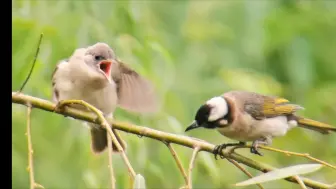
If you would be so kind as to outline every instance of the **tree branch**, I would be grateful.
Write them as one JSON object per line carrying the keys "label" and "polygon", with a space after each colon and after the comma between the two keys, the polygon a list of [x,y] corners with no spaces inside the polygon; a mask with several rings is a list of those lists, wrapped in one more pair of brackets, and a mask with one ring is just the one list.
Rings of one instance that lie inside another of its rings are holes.
{"label": "tree branch", "polygon": [[[185,136],[168,133],[145,127],[138,126],[129,123],[109,120],[109,123],[113,123],[113,128],[119,130],[126,132],[144,136],[164,142],[168,142],[177,144],[191,148],[198,146],[201,151],[206,151],[212,153],[214,149],[215,145],[209,143],[201,140]],[[12,102],[25,105],[30,104],[34,107],[48,111],[53,112],[55,107],[55,104],[49,101],[34,97],[22,94],[18,94],[12,91]],[[246,165],[250,167],[263,172],[267,172],[275,169],[277,169],[269,165],[259,162],[253,160],[236,153],[229,153],[222,151],[224,157],[233,159],[238,162]],[[98,124],[100,123],[96,120],[96,116],[91,113],[84,112],[73,108],[67,108],[63,111],[56,111],[56,113],[72,117],[78,119]],[[309,179],[305,178],[301,178],[305,185],[312,188],[321,189],[326,189],[330,188],[330,185],[319,182]],[[293,177],[288,178],[284,179],[291,182],[297,183],[297,180]]]}
{"label": "tree branch", "polygon": [[119,152],[121,152],[122,159],[123,159],[128,169],[130,176],[131,174],[132,179],[134,179],[136,175],[134,170],[129,161],[123,149],[119,143],[110,126],[110,125],[103,115],[101,111],[97,109],[93,106],[89,104],[82,100],[64,100],[59,102],[54,109],[54,111],[59,111],[63,112],[64,110],[61,108],[58,107],[63,107],[67,105],[73,104],[77,104],[82,105],[89,109],[90,110],[95,113],[98,118],[100,123],[97,123],[103,126],[105,128],[112,139],[112,141],[116,146]]}
{"label": "tree branch", "polygon": [[189,164],[188,175],[189,173],[188,178],[188,189],[192,189],[192,171],[194,167],[194,162],[195,164],[196,157],[200,149],[198,146],[194,148],[191,159]]}
{"label": "tree branch", "polygon": [[318,159],[311,156],[307,153],[300,153],[283,150],[277,149],[271,147],[265,146],[261,146],[260,148],[271,151],[283,153],[289,156],[292,155],[306,158],[315,162],[319,163],[336,170],[336,166],[333,165],[324,161]]}
{"label": "tree branch", "polygon": [[37,187],[40,188],[44,188],[43,186],[35,182],[34,175],[33,158],[33,152],[31,136],[31,107],[29,106],[27,106],[27,131],[26,131],[28,147],[28,168],[27,168],[29,172],[30,184],[30,189],[33,189]]}
{"label": "tree branch", "polygon": [[111,181],[111,189],[115,189],[116,188],[115,185],[116,180],[115,179],[113,170],[112,157],[112,142],[111,137],[110,137],[108,132],[107,131],[108,147],[108,152],[109,166],[108,164],[110,173]]}
{"label": "tree branch", "polygon": [[166,144],[170,151],[180,171],[185,181],[185,184],[188,185],[188,178],[186,173],[180,160],[176,152],[173,147],[172,147],[170,143],[166,143]]}
{"label": "tree branch", "polygon": [[298,182],[301,188],[302,189],[307,189],[305,185],[302,181],[300,177],[297,175],[293,177],[298,181]]}
{"label": "tree branch", "polygon": [[[324,161],[318,159],[311,156],[307,153],[300,153],[294,152],[278,149],[277,149],[267,146],[260,145],[259,148],[262,149],[270,151],[282,153],[288,156],[292,155],[294,156],[303,157],[305,158],[313,161],[319,163],[336,170],[336,166],[333,165]],[[245,146],[240,146],[234,147],[230,150],[232,151],[236,149],[243,148],[250,148],[253,146],[249,145],[243,145]]]}
{"label": "tree branch", "polygon": [[[235,160],[231,159],[228,158],[227,160],[237,167],[239,169],[248,176],[248,177],[253,178],[253,175],[250,173],[243,167],[237,162]],[[261,189],[265,189],[264,188],[261,184],[257,183],[259,184],[255,184]]]}
{"label": "tree branch", "polygon": [[42,32],[40,35],[40,36],[38,44],[34,58],[32,65],[32,66],[28,75],[24,82],[20,88],[20,91],[19,89],[18,93],[21,93],[27,83],[30,78],[34,68],[39,52],[41,43],[42,42],[43,34]]}

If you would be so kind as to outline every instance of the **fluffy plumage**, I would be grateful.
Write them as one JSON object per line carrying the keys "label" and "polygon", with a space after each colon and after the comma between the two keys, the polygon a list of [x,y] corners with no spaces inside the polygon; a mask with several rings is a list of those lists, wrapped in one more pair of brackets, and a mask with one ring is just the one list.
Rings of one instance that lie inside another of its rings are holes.
{"label": "fluffy plumage", "polygon": [[[83,100],[99,109],[105,116],[112,115],[116,107],[120,107],[127,110],[135,112],[154,112],[158,110],[158,105],[155,93],[151,83],[137,73],[126,65],[118,60],[112,49],[106,43],[97,43],[86,48],[82,48],[75,50],[72,56],[67,60],[62,60],[56,67],[52,76],[53,99],[56,103],[62,100],[77,99]],[[99,125],[89,124],[92,138],[92,150],[96,153],[101,153],[107,148],[107,139],[106,130]],[[114,128],[113,131],[123,148],[126,148],[126,145]],[[113,150],[117,151],[116,146],[113,144]]]}
{"label": "fluffy plumage", "polygon": [[186,129],[186,131],[196,128],[201,127],[213,129],[215,128],[223,135],[232,139],[240,141],[239,145],[248,141],[253,141],[254,147],[250,151],[257,154],[261,154],[256,149],[259,144],[270,145],[274,137],[284,136],[290,129],[297,126],[317,131],[323,134],[327,134],[331,131],[336,132],[336,128],[330,125],[302,117],[296,115],[296,112],[303,109],[303,107],[291,103],[286,99],[273,96],[269,96],[247,91],[231,91],[223,94],[219,97],[215,97],[209,100],[203,105],[198,110],[195,117],[195,122]]}

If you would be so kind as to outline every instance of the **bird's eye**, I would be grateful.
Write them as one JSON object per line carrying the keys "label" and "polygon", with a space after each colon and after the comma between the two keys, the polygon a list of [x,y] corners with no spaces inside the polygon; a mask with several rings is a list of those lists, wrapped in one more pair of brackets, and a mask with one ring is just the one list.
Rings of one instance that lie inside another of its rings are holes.
{"label": "bird's eye", "polygon": [[94,57],[96,61],[104,60],[105,58],[102,56],[96,56]]}

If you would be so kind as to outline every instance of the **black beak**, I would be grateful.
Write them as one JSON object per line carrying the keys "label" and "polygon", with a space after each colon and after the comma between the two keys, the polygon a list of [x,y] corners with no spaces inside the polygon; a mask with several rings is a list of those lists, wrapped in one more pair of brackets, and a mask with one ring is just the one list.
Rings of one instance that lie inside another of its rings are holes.
{"label": "black beak", "polygon": [[200,127],[197,123],[196,121],[193,121],[191,125],[190,126],[186,128],[185,132],[186,132],[193,129]]}

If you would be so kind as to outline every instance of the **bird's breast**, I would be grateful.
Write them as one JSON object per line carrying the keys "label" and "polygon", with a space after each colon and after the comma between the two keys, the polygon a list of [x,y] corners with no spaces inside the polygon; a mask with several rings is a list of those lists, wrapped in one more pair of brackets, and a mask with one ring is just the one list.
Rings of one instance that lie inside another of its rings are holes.
{"label": "bird's breast", "polygon": [[279,116],[272,118],[268,118],[261,120],[257,120],[252,117],[248,114],[239,114],[234,120],[231,125],[223,128],[218,128],[218,131],[223,135],[229,138],[240,141],[253,141],[258,139],[262,137],[274,137],[281,136],[285,135],[290,128],[288,121],[286,116]]}
{"label": "bird's breast", "polygon": [[79,80],[64,80],[57,83],[56,84],[56,88],[58,92],[58,100],[68,100],[72,99],[83,100],[88,103],[94,106],[105,114],[109,114],[109,113],[113,112],[116,107],[117,103],[117,97],[116,88],[114,83],[108,85],[103,88],[97,89],[93,88]]}

